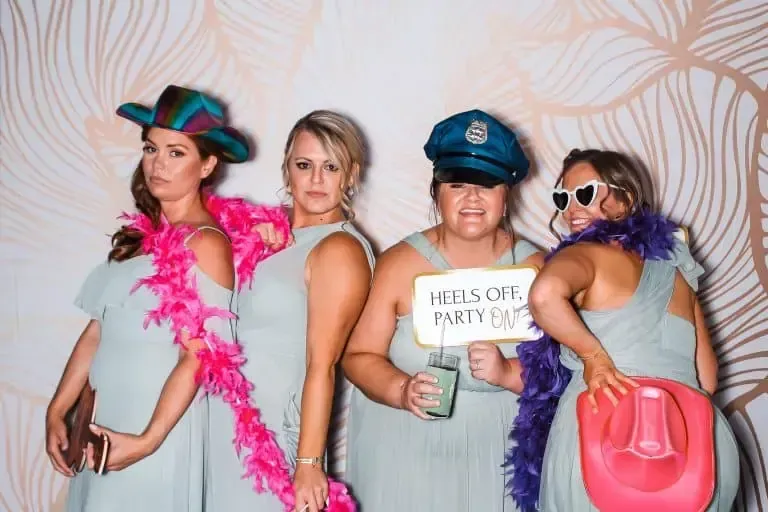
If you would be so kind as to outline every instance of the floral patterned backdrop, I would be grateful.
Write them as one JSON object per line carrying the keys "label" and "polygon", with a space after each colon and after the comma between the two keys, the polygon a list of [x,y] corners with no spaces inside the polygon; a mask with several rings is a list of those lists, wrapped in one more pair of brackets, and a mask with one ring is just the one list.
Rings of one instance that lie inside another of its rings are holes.
{"label": "floral patterned backdrop", "polygon": [[[0,507],[1,511],[62,511],[66,480],[53,473],[43,449],[44,411],[75,340],[87,319],[71,302],[87,271],[105,256],[116,215],[131,206],[127,180],[140,153],[139,129],[113,115],[121,101],[153,101],[168,82],[209,89],[228,102],[237,125],[246,127],[258,145],[254,162],[231,169],[222,191],[272,203],[281,199],[279,166],[284,139],[296,118],[315,108],[335,108],[352,115],[365,130],[371,149],[371,164],[356,204],[360,224],[382,249],[429,223],[429,165],[421,149],[434,123],[452,113],[478,107],[493,112],[522,131],[537,162],[535,173],[520,188],[516,228],[543,247],[554,243],[546,228],[551,212],[548,194],[562,158],[572,147],[601,146],[634,151],[652,167],[663,210],[691,228],[693,250],[708,270],[702,296],[721,363],[721,387],[717,396],[741,442],[743,483],[738,510],[768,511],[768,296],[768,3],[758,0],[599,0],[393,1],[113,0],[1,0],[0,5],[0,279],[4,290],[0,296]],[[338,457],[345,451],[342,441],[333,447]]]}

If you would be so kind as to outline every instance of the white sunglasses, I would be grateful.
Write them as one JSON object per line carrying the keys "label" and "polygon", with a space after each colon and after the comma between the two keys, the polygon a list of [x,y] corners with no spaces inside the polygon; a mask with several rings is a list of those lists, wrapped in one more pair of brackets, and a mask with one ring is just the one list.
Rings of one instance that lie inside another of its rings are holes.
{"label": "white sunglasses", "polygon": [[588,207],[592,205],[596,199],[599,186],[605,186],[619,190],[624,190],[620,187],[595,180],[591,180],[584,184],[576,187],[572,191],[561,188],[555,188],[552,192],[552,199],[557,210],[562,213],[566,211],[570,205],[571,197],[575,198],[578,204],[584,207]]}

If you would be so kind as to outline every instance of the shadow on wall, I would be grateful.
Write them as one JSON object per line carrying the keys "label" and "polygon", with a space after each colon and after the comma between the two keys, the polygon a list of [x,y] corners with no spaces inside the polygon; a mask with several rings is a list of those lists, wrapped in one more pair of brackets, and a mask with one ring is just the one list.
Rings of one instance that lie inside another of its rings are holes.
{"label": "shadow on wall", "polygon": [[[345,111],[336,109],[335,111],[343,115],[352,123],[362,136],[365,155],[365,160],[361,166],[359,178],[358,188],[363,189],[367,182],[369,170],[372,167],[374,159],[373,155],[374,153],[371,140],[363,126],[354,115]],[[381,250],[372,233],[368,232],[359,222],[353,221],[355,227],[368,241],[371,245],[374,256],[378,257]],[[354,197],[353,199],[353,207],[354,205]]]}

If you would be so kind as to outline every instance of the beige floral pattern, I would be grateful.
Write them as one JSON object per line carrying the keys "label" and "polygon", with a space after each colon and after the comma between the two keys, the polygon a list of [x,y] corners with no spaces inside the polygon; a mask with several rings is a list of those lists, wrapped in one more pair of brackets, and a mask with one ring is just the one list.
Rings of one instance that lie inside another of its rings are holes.
{"label": "beige floral pattern", "polygon": [[[0,509],[14,512],[62,510],[66,482],[52,471],[43,450],[44,409],[85,318],[70,303],[88,269],[104,257],[119,212],[132,206],[127,181],[139,155],[138,128],[115,117],[114,110],[121,101],[152,101],[168,82],[204,88],[226,100],[237,124],[245,127],[258,145],[255,161],[231,169],[222,191],[273,203],[282,197],[279,168],[285,136],[297,117],[316,107],[336,108],[353,116],[366,131],[372,157],[356,207],[361,226],[382,249],[431,222],[427,189],[431,171],[421,149],[433,124],[449,114],[479,106],[516,125],[538,165],[520,190],[516,226],[521,234],[546,247],[555,241],[546,227],[552,212],[548,195],[563,156],[573,147],[604,146],[633,151],[645,160],[655,175],[661,208],[690,228],[694,252],[708,270],[702,294],[721,364],[721,387],[717,396],[740,439],[744,475],[737,510],[768,510],[768,92],[768,4],[760,0],[569,0],[462,2],[390,2],[197,0],[75,2],[71,0],[1,0],[0,7],[0,274],[5,290],[0,300]],[[346,406],[341,402],[336,422],[343,434]],[[338,457],[345,453],[343,438],[331,444]]]}

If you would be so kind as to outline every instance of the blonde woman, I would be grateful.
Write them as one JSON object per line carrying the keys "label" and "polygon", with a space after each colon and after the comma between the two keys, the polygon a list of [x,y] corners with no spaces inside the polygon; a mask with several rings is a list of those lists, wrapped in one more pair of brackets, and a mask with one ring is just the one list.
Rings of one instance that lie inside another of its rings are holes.
{"label": "blonde woman", "polygon": [[[254,386],[251,397],[261,412],[261,420],[276,436],[278,443],[294,473],[295,509],[313,512],[324,508],[329,493],[324,461],[336,378],[336,368],[349,335],[358,318],[368,294],[373,258],[369,243],[352,225],[351,194],[358,182],[364,159],[363,137],[351,122],[339,114],[329,111],[314,111],[298,121],[289,134],[282,167],[284,182],[292,200],[290,215],[294,245],[262,263],[255,271],[250,285],[242,290],[239,296],[237,338],[248,361],[243,368],[245,376]],[[209,510],[244,511],[284,511],[280,499],[268,490],[255,493],[251,479],[243,479],[244,466],[232,446],[233,416],[228,407],[217,401],[210,404],[210,439],[206,505]]]}

